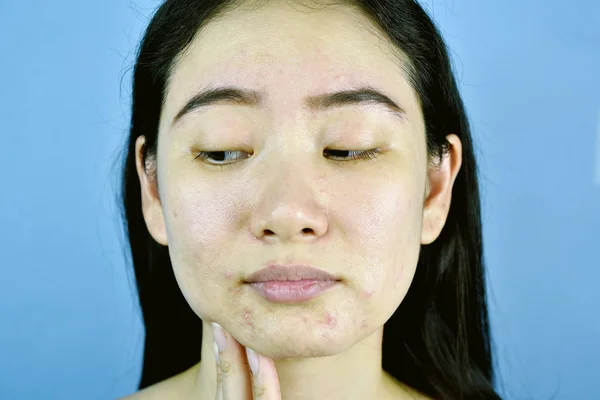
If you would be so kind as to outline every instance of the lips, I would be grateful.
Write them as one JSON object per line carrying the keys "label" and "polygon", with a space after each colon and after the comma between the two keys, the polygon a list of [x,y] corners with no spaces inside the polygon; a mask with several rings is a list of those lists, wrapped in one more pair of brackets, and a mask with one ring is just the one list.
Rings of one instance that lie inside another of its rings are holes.
{"label": "lips", "polygon": [[276,281],[299,281],[303,280],[318,281],[336,281],[340,280],[335,276],[323,270],[307,265],[302,265],[298,264],[288,265],[272,264],[260,270],[255,272],[246,278],[246,283],[252,283]]}
{"label": "lips", "polygon": [[253,289],[260,295],[271,302],[282,303],[297,303],[306,301],[316,297],[336,286],[341,279],[323,270],[307,265],[284,265],[272,264],[250,275],[245,281]]}

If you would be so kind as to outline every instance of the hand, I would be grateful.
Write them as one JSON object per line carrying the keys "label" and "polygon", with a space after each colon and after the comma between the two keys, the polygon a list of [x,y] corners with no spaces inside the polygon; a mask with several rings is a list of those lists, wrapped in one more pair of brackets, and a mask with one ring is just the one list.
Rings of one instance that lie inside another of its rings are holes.
{"label": "hand", "polygon": [[278,377],[273,360],[244,347],[219,325],[213,322],[214,349],[217,362],[217,387],[216,400],[281,400],[281,395]]}

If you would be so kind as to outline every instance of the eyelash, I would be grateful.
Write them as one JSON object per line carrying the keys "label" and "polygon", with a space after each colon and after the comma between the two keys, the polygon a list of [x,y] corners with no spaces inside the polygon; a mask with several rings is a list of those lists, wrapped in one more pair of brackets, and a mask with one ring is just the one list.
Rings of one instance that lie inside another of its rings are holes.
{"label": "eyelash", "polygon": [[[342,160],[342,162],[355,161],[360,159],[373,160],[381,153],[381,149],[377,148],[362,151],[358,150],[335,150],[329,149],[330,152],[342,152],[355,153],[359,155],[354,156],[347,160]],[[210,155],[216,153],[230,153],[236,151],[200,151],[197,155],[193,160],[195,160],[199,158],[205,161],[208,161]],[[208,162],[208,164],[219,167],[224,167],[238,161],[232,161],[234,162],[216,163]]]}

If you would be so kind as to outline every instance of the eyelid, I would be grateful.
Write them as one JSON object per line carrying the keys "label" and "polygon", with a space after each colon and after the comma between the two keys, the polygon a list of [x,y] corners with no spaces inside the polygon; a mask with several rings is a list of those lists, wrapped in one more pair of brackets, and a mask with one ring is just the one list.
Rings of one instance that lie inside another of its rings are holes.
{"label": "eyelid", "polygon": [[[372,149],[360,150],[330,149],[324,149],[324,154],[326,151],[335,152],[345,152],[359,154],[346,160],[333,159],[335,161],[344,162],[361,161],[359,160],[373,161],[385,151],[381,148],[370,148]],[[236,161],[215,163],[206,161],[211,153],[246,153],[245,151],[239,150],[219,150],[215,151],[198,151],[196,156],[193,160],[200,158],[204,160],[208,164],[212,166],[223,167],[239,162],[241,159]],[[242,159],[249,158],[250,157],[245,157]]]}
{"label": "eyelid", "polygon": [[[205,160],[209,157],[205,156],[208,155],[212,153],[241,153],[239,152],[245,153],[244,151],[240,150],[217,150],[215,151],[200,151],[194,152],[198,154],[194,157],[193,161],[199,158]],[[217,163],[207,162],[207,164],[217,166],[224,166],[238,162],[239,161],[231,161],[233,162],[229,162]]]}

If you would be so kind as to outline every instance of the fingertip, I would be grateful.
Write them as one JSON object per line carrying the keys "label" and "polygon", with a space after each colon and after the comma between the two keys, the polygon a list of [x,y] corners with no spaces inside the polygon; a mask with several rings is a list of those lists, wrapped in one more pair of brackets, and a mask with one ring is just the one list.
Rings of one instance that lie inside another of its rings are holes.
{"label": "fingertip", "polygon": [[218,323],[214,322],[212,322],[213,334],[214,339],[216,342],[220,351],[224,351],[227,346],[227,339],[224,330]]}
{"label": "fingertip", "polygon": [[253,375],[257,375],[259,371],[260,367],[258,356],[255,351],[249,348],[246,348],[246,352],[249,365]]}
{"label": "fingertip", "polygon": [[218,345],[217,345],[216,341],[213,341],[213,348],[217,365],[219,365],[220,364],[219,353]]}

